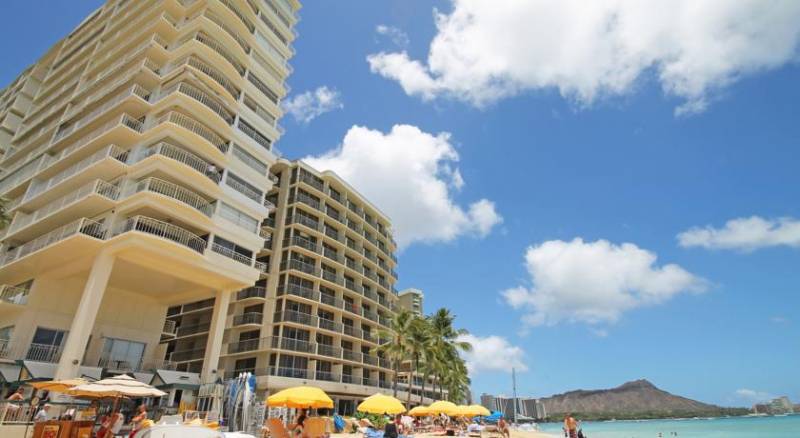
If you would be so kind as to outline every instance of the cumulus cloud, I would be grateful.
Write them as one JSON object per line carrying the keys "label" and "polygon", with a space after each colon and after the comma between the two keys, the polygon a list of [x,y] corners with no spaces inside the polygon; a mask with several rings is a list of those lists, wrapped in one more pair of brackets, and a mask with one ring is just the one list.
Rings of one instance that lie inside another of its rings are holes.
{"label": "cumulus cloud", "polygon": [[376,27],[376,32],[381,35],[388,37],[396,46],[403,48],[408,46],[410,42],[408,35],[403,31],[397,27],[381,24]]}
{"label": "cumulus cloud", "polygon": [[582,106],[589,106],[600,97],[625,95],[634,91],[640,78],[652,75],[660,84],[665,94],[684,101],[675,111],[679,114],[703,111],[719,91],[744,76],[780,67],[797,59],[800,36],[800,2],[787,0],[765,3],[758,0],[678,0],[670,1],[614,0],[587,2],[581,0],[549,1],[544,0],[495,2],[480,0],[452,0],[452,11],[446,14],[434,11],[437,33],[430,45],[427,63],[411,59],[405,51],[373,54],[367,58],[372,71],[399,82],[407,94],[429,99],[446,95],[480,106],[529,90],[556,89],[566,98]]}
{"label": "cumulus cloud", "polygon": [[482,371],[495,371],[510,372],[514,367],[518,372],[527,371],[528,368],[525,362],[525,352],[519,347],[511,344],[506,338],[494,335],[485,337],[481,337],[470,334],[459,336],[458,340],[469,342],[472,346],[472,351],[462,353],[471,376]]}
{"label": "cumulus cloud", "polygon": [[459,156],[450,142],[450,133],[431,134],[409,125],[396,125],[387,133],[358,126],[350,128],[339,147],[320,156],[309,156],[303,160],[319,170],[332,170],[346,180],[391,218],[398,246],[402,249],[414,242],[447,242],[464,235],[485,236],[502,220],[493,202],[487,199],[481,199],[463,207],[454,198],[454,192],[465,183],[457,167]]}
{"label": "cumulus cloud", "polygon": [[[528,326],[553,325],[563,322],[580,322],[592,325],[614,323],[627,311],[640,307],[662,303],[681,293],[705,291],[707,287],[707,281],[692,274],[676,264],[656,265],[657,255],[628,242],[618,245],[602,240],[586,243],[578,237],[571,241],[553,240],[528,248],[525,255],[525,264],[531,279],[531,286],[519,286],[503,291],[502,295],[512,307],[526,311],[523,320]],[[599,335],[608,334],[603,331]]]}
{"label": "cumulus cloud", "polygon": [[701,228],[695,227],[681,233],[677,237],[680,245],[684,247],[701,247],[709,249],[731,249],[745,251],[752,251],[766,247],[779,246],[800,247],[800,220],[788,217],[775,219],[767,219],[757,216],[746,218],[738,218],[730,220],[721,228],[716,228],[709,226]]}
{"label": "cumulus cloud", "polygon": [[292,115],[297,122],[307,124],[317,117],[325,113],[335,110],[343,108],[344,106],[341,100],[341,94],[335,89],[331,89],[326,86],[322,86],[313,91],[309,90],[284,101],[282,105],[285,111]]}
{"label": "cumulus cloud", "polygon": [[738,398],[746,400],[753,403],[767,401],[775,398],[772,394],[762,391],[758,391],[750,389],[739,389],[735,391],[735,394]]}

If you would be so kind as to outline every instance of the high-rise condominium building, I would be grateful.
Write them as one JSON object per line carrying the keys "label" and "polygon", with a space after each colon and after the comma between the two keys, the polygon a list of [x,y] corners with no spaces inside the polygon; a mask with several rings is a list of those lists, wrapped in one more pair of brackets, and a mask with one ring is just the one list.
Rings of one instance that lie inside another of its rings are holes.
{"label": "high-rise condominium building", "polygon": [[405,309],[416,315],[420,316],[424,315],[423,303],[424,295],[421,290],[413,288],[409,288],[403,290],[398,293],[400,308]]}
{"label": "high-rise condominium building", "polygon": [[[0,166],[0,193],[13,220],[0,234],[0,358],[46,377],[74,377],[95,370],[131,370],[162,366],[167,344],[160,341],[180,334],[173,322],[164,320],[169,306],[190,301],[214,300],[205,341],[194,351],[173,351],[173,359],[201,354],[203,381],[216,378],[219,354],[224,354],[226,364],[233,359],[231,347],[223,345],[230,301],[244,306],[240,292],[269,275],[274,283],[291,275],[270,264],[261,224],[271,214],[274,178],[268,171],[278,158],[273,144],[279,137],[280,100],[285,94],[298,1],[294,0],[108,0],[0,93],[0,145],[4,152]],[[300,362],[288,364],[281,353],[276,355],[275,369],[301,369]],[[236,315],[228,337],[248,326]],[[306,307],[281,308],[282,315],[310,310]],[[320,376],[345,372],[319,365]],[[380,302],[363,313],[372,317],[379,310]],[[291,338],[286,328],[272,339]],[[313,339],[313,345],[326,345],[327,337]]]}

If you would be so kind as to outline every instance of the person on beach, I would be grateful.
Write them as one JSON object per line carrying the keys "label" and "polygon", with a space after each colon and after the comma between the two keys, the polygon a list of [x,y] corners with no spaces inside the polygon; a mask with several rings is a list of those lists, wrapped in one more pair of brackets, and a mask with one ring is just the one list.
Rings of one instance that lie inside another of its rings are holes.
{"label": "person on beach", "polygon": [[577,431],[578,427],[576,419],[574,418],[568,413],[564,419],[564,424],[565,436],[568,436],[570,438],[577,438]]}
{"label": "person on beach", "polygon": [[290,430],[294,435],[302,435],[304,426],[304,422],[307,417],[306,410],[302,409],[298,411],[293,424],[291,425]]}
{"label": "person on beach", "polygon": [[42,408],[38,411],[34,417],[34,422],[42,422],[50,420],[49,415],[49,411],[52,405],[48,404],[44,404]]}
{"label": "person on beach", "polygon": [[510,438],[510,429],[504,417],[501,417],[498,421],[497,428],[498,426],[498,431],[505,437]]}
{"label": "person on beach", "polygon": [[147,415],[146,406],[143,404],[138,406],[137,410],[137,414],[131,419],[132,427],[131,432],[129,436],[132,438],[138,430],[140,430],[144,421],[147,420]]}

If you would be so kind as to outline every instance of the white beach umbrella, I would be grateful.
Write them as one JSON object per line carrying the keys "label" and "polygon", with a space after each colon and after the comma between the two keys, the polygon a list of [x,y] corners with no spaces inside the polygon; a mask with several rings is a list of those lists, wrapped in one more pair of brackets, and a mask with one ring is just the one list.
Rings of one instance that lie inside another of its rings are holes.
{"label": "white beach umbrella", "polygon": [[76,396],[113,397],[130,397],[134,398],[147,397],[160,397],[167,394],[152,386],[134,379],[126,375],[119,375],[94,382],[76,386],[70,389],[68,394]]}

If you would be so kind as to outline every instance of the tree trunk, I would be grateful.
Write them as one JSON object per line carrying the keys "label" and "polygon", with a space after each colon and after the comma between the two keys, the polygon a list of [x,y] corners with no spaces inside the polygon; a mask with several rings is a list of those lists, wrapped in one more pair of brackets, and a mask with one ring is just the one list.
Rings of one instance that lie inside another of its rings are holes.
{"label": "tree trunk", "polygon": [[399,362],[398,360],[394,360],[394,366],[393,387],[393,395],[396,399],[398,390],[397,386],[399,370]]}
{"label": "tree trunk", "polygon": [[423,379],[421,392],[420,401],[420,405],[424,405],[425,392],[425,388],[428,376],[427,370],[424,374]]}
{"label": "tree trunk", "polygon": [[412,389],[414,378],[414,374],[418,366],[419,358],[415,355],[414,360],[414,368],[409,374],[407,389],[407,404],[406,408],[410,410],[411,408],[411,404],[410,406],[411,400]]}

